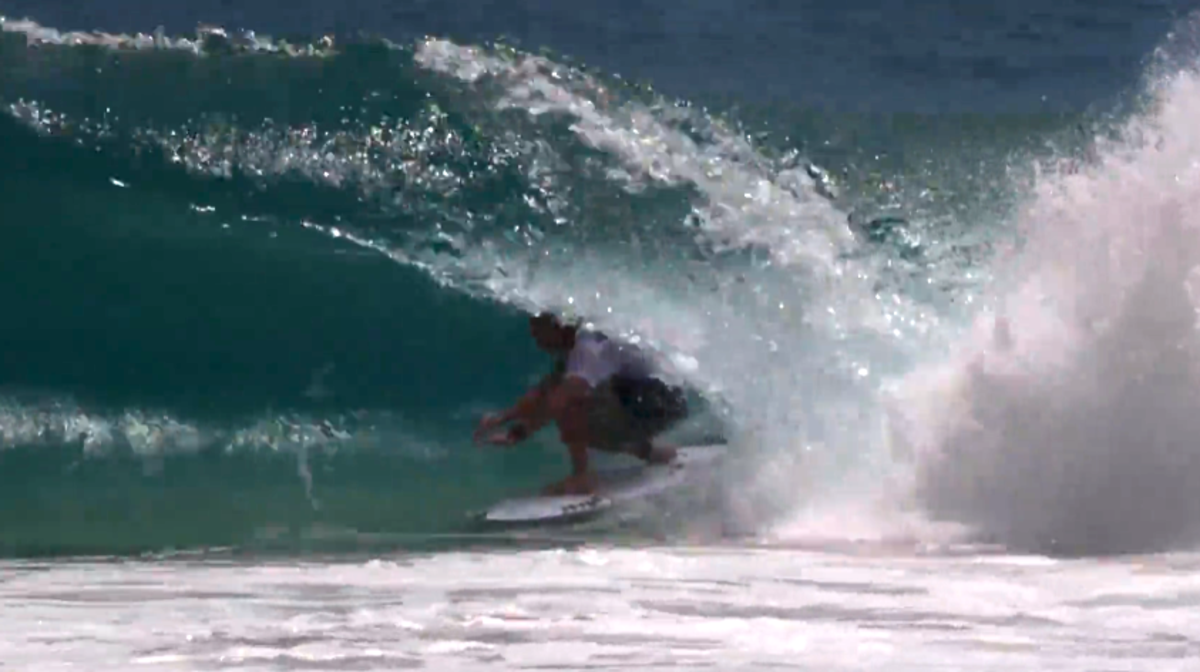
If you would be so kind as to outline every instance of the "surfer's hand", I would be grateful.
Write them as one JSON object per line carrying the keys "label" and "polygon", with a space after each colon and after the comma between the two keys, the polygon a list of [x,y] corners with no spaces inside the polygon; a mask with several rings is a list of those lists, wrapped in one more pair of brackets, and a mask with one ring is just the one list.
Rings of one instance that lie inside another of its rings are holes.
{"label": "surfer's hand", "polygon": [[[483,415],[479,422],[473,435],[473,439],[477,442],[481,441],[486,433],[504,423],[501,414],[492,413],[488,413]],[[498,433],[492,435],[487,438],[488,442],[495,443],[493,439],[497,436],[503,435]]]}
{"label": "surfer's hand", "polygon": [[514,445],[517,441],[512,435],[511,431],[504,431],[500,432],[496,432],[478,440],[492,445],[503,446],[509,446]]}
{"label": "surfer's hand", "polygon": [[[503,431],[493,432],[481,440],[492,445],[507,446],[515,445],[528,438],[530,433],[527,427],[523,423],[518,423]],[[478,433],[475,440],[480,441]]]}

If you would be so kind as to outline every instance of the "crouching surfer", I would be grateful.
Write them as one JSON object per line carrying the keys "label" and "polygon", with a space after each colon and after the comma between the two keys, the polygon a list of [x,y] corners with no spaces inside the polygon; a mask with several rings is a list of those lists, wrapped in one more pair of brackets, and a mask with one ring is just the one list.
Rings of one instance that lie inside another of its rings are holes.
{"label": "crouching surfer", "polygon": [[557,423],[561,440],[568,448],[572,470],[567,478],[544,489],[545,495],[590,494],[596,486],[594,471],[589,470],[588,447],[611,453],[627,453],[652,464],[667,463],[675,458],[675,447],[652,445],[652,440],[688,416],[686,397],[680,388],[668,385],[656,376],[656,368],[648,356],[635,346],[565,323],[553,314],[542,313],[529,318],[530,333],[538,347],[556,358],[555,369],[506,411],[483,416],[475,432],[475,441],[507,446],[520,443],[551,422]]}

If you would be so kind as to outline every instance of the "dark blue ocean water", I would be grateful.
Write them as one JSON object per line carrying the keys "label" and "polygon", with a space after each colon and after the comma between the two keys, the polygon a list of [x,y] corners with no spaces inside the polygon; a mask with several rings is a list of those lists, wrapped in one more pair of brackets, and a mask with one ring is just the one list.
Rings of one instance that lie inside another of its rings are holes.
{"label": "dark blue ocean water", "polygon": [[4,14],[14,18],[29,16],[58,29],[131,33],[163,27],[170,34],[190,33],[200,23],[310,40],[325,34],[380,36],[402,42],[433,34],[470,45],[507,37],[531,52],[546,48],[630,79],[646,81],[672,95],[692,100],[708,96],[728,98],[731,105],[771,101],[858,111],[971,111],[975,112],[1077,110],[1120,94],[1141,74],[1145,59],[1195,4],[1181,0],[1031,2],[970,4],[941,0],[889,3],[867,0],[837,3],[815,1],[745,3],[715,0],[685,6],[660,0],[562,4],[548,0],[486,3],[378,2],[355,0],[342,3],[232,3],[204,0],[166,8],[151,2],[49,3],[14,0],[5,3]]}
{"label": "dark blue ocean water", "polygon": [[[573,302],[586,316],[639,332],[658,343],[709,406],[696,432],[748,433],[760,451],[778,434],[845,422],[814,407],[765,410],[759,394],[850,395],[859,371],[902,367],[919,340],[897,349],[855,339],[855,317],[831,326],[806,320],[832,304],[899,295],[912,311],[954,315],[987,260],[1015,193],[1009,180],[1013,166],[1044,156],[1083,156],[1096,131],[1137,106],[1148,73],[1190,58],[1187,2],[954,3],[947,1],[756,2],[238,3],[55,3],[0,0],[0,203],[0,551],[12,554],[134,551],[282,543],[291,549],[327,534],[352,545],[372,536],[460,532],[465,512],[558,476],[566,462],[551,436],[507,454],[476,449],[468,438],[478,413],[510,402],[546,366],[525,336],[524,315],[537,306]],[[826,291],[822,273],[869,263],[874,289]],[[848,225],[854,241],[830,256],[804,234]],[[782,347],[794,372],[752,383]],[[721,347],[694,346],[698,332]]]}

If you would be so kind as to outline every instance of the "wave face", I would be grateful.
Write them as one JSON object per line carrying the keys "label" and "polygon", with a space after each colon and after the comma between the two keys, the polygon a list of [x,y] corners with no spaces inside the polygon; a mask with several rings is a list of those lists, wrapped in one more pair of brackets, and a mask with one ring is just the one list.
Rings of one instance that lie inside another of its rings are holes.
{"label": "wave face", "polygon": [[[464,513],[558,476],[566,457],[549,434],[514,452],[485,451],[469,443],[478,413],[507,404],[546,368],[526,336],[525,315],[542,308],[566,309],[655,350],[669,375],[691,387],[701,410],[680,438],[725,434],[737,458],[702,506],[652,517],[653,529],[697,535],[772,531],[782,536],[931,534],[937,520],[964,525],[970,538],[1038,549],[1133,550],[1179,543],[1196,517],[1190,418],[1189,298],[1177,283],[1192,269],[1188,174],[1193,93],[1184,45],[1169,50],[1146,95],[1122,85],[1105,111],[849,113],[809,105],[758,102],[702,107],[703,94],[676,98],[560,56],[460,40],[309,37],[291,42],[207,27],[193,34],[74,32],[7,18],[0,34],[0,265],[9,280],[0,286],[0,552],[11,554],[121,553],[221,546],[355,547],[465,534]],[[1011,330],[1012,383],[979,369],[975,320],[991,325],[998,310]],[[1160,363],[1116,364],[1135,350]],[[1118,498],[1105,489],[1123,472]]]}

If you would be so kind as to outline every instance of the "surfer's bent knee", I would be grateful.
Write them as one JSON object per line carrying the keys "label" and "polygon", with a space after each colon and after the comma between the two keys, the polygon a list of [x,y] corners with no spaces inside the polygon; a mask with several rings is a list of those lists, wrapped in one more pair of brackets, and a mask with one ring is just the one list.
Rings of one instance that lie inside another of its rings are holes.
{"label": "surfer's bent knee", "polygon": [[588,436],[588,427],[586,407],[581,404],[571,404],[562,408],[556,419],[561,440],[565,443],[570,444],[586,440]]}

